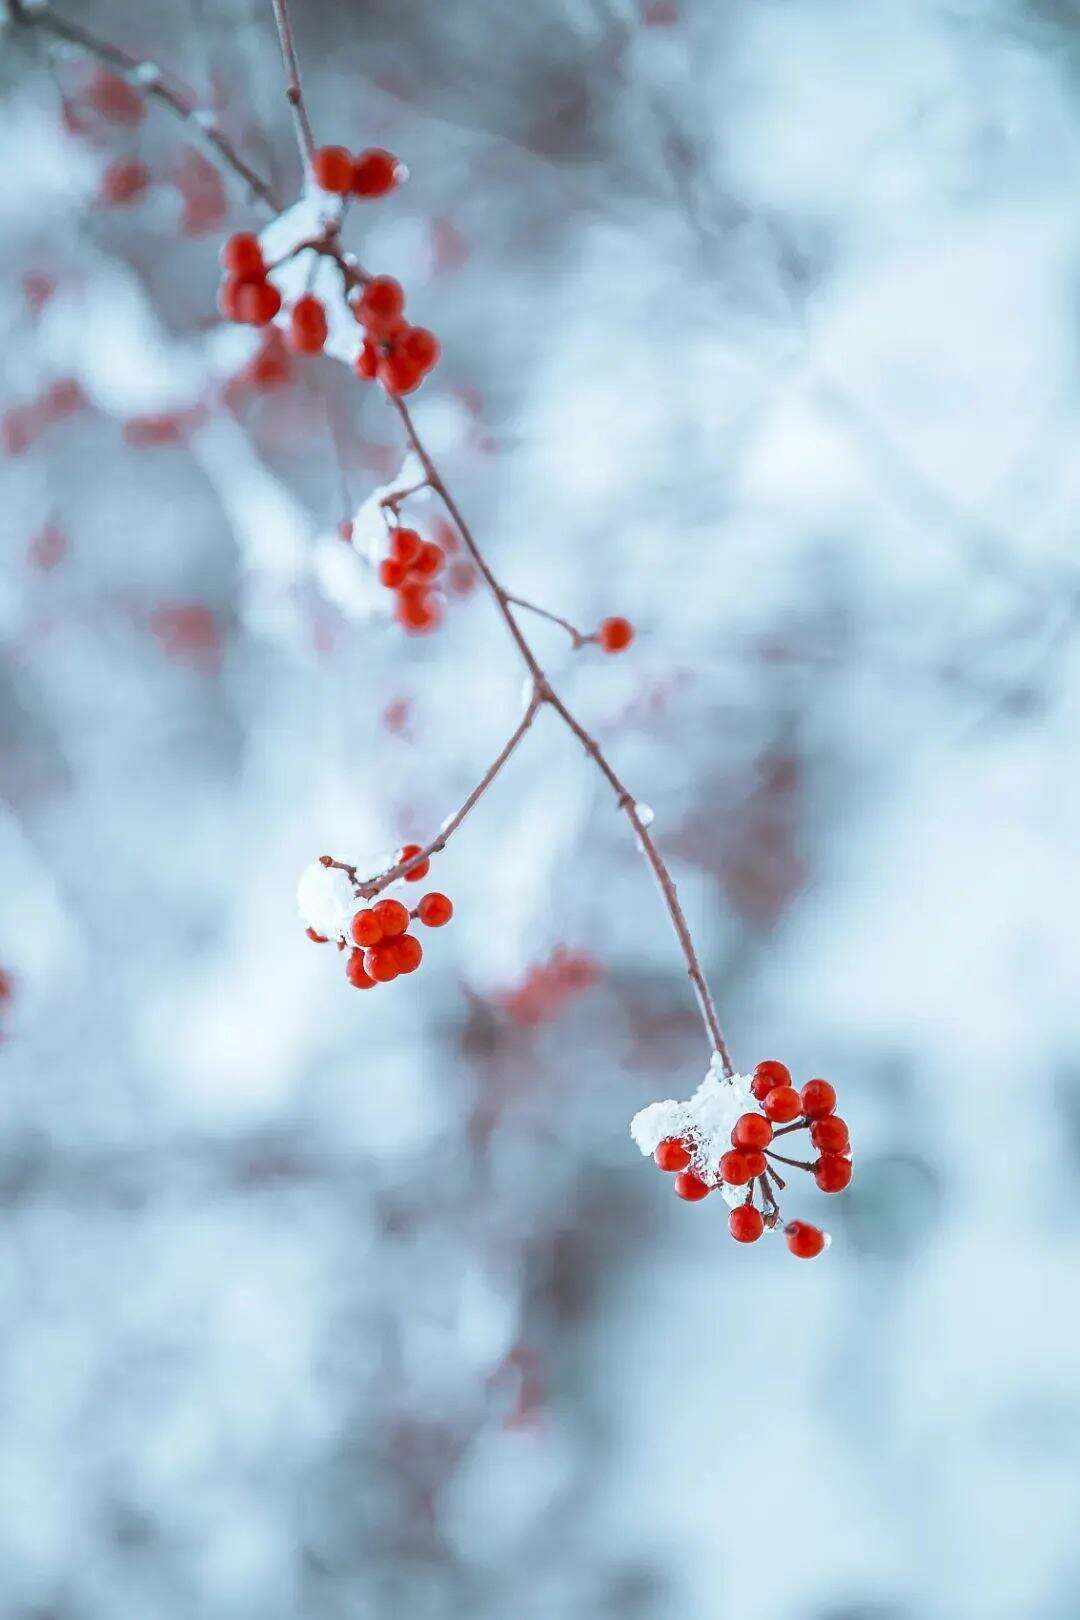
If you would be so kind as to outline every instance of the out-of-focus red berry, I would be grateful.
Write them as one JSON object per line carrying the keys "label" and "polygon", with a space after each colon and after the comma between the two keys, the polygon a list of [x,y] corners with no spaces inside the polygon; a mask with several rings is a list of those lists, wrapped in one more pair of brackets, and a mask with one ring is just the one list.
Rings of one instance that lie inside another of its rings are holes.
{"label": "out-of-focus red berry", "polygon": [[353,155],[343,146],[329,145],[316,150],[312,159],[312,169],[316,182],[324,190],[338,195],[351,191],[353,175]]}
{"label": "out-of-focus red berry", "polygon": [[609,617],[599,625],[598,636],[600,646],[606,653],[616,653],[625,649],[632,643],[634,632],[631,622],[622,617]]}
{"label": "out-of-focus red berry", "polygon": [[354,195],[367,200],[375,199],[385,195],[394,189],[404,177],[404,168],[393,154],[382,148],[369,148],[360,153],[353,162],[351,178],[351,188]]}
{"label": "out-of-focus red berry", "polygon": [[222,245],[219,256],[222,268],[230,274],[242,280],[262,279],[265,274],[265,266],[261,246],[257,237],[253,233],[239,232],[228,237]]}
{"label": "out-of-focus red berry", "polygon": [[[410,869],[405,875],[406,881],[414,882],[423,880],[430,870],[430,859],[426,858]],[[398,852],[396,863],[400,863],[420,854],[422,846],[413,843],[403,846]]]}

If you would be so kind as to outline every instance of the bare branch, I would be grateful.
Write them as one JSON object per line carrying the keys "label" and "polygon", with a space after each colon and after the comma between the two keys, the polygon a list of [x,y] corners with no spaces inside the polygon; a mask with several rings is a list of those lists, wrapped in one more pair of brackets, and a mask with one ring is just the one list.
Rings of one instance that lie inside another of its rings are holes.
{"label": "bare branch", "polygon": [[314,138],[304,99],[287,0],[272,0],[286,79],[286,97],[291,109],[299,148],[306,172],[311,172],[314,150]]}

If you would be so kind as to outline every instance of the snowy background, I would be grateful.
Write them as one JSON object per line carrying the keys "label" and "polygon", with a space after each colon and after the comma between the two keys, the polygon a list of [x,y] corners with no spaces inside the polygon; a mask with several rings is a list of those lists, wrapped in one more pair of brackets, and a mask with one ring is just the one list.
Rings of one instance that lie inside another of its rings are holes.
{"label": "snowy background", "polygon": [[[1073,560],[1080,475],[1080,9],[1074,0],[460,0],[295,1],[295,24],[318,139],[392,146],[413,176],[392,200],[353,211],[345,235],[371,267],[397,274],[445,349],[416,413],[505,584],[585,625],[625,612],[640,636],[620,659],[571,650],[554,626],[530,626],[552,677],[654,812],[742,1068],[768,1056],[835,1081],[856,1142],[856,1183],[838,1200],[793,1185],[786,1209],[832,1228],[830,1254],[801,1265],[776,1241],[731,1245],[720,1200],[681,1206],[627,1138],[628,1116],[652,1098],[689,1095],[709,1056],[660,902],[612,800],[565,730],[546,715],[432,874],[458,907],[414,978],[359,996],[295,920],[296,876],[324,848],[371,869],[403,837],[429,838],[498,750],[520,712],[521,666],[481,592],[452,594],[438,634],[409,640],[335,528],[400,462],[393,413],[330,360],[296,362],[285,385],[261,395],[228,386],[258,341],[217,324],[215,252],[224,232],[266,220],[166,109],[110,122],[86,62],[8,25],[0,39],[1,410],[0,963],[11,979],[0,1022],[0,1613],[15,1620],[579,1620],[956,1620],[1063,1620],[1076,1614],[1080,1496],[1080,1021],[1076,944],[1080,571]],[[70,4],[82,23],[175,71],[289,197],[299,181],[268,3]],[[139,159],[151,183],[129,206],[102,205],[109,164]]]}

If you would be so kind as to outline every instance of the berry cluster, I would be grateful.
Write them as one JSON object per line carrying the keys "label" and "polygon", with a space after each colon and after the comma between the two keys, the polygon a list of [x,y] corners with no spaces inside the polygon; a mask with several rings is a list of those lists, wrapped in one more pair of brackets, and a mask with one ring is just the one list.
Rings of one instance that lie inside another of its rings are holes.
{"label": "berry cluster", "polygon": [[[697,1203],[719,1189],[730,1206],[729,1231],[736,1241],[750,1244],[781,1223],[774,1188],[785,1188],[778,1166],[792,1166],[812,1174],[819,1189],[829,1194],[845,1190],[852,1174],[848,1127],[836,1113],[836,1092],[824,1079],[812,1079],[798,1091],[785,1064],[771,1060],[760,1063],[751,1077],[710,1075],[689,1104],[655,1104],[638,1115],[631,1129],[643,1152],[653,1142],[652,1155],[657,1168],[674,1175],[674,1191],[684,1200]],[[807,1222],[793,1221],[783,1227],[790,1251],[800,1258],[813,1258],[827,1246],[827,1235]],[[807,1129],[818,1156],[812,1161],[793,1159],[777,1151],[777,1138]],[[670,1122],[682,1126],[677,1133],[658,1134]],[[755,1189],[760,1189],[761,1207],[754,1205]]]}
{"label": "berry cluster", "polygon": [[366,334],[355,364],[357,375],[364,380],[378,379],[390,394],[403,395],[414,392],[437,363],[441,352],[438,340],[427,328],[411,326],[404,318],[405,292],[394,277],[379,275],[370,279],[352,304],[353,312]]}
{"label": "berry cluster", "polygon": [[220,260],[224,275],[218,291],[218,308],[224,319],[260,327],[267,326],[280,311],[282,304],[281,293],[267,278],[267,269],[258,237],[248,232],[238,232],[227,238],[220,251]]}
{"label": "berry cluster", "polygon": [[319,148],[313,155],[312,168],[315,180],[323,190],[332,194],[370,200],[381,198],[393,190],[407,178],[408,170],[392,153],[381,148],[369,148],[354,156],[344,146],[331,145]]}
{"label": "berry cluster", "polygon": [[378,576],[382,585],[396,594],[395,617],[405,630],[412,634],[425,634],[437,628],[442,618],[442,595],[432,586],[444,567],[445,555],[441,546],[434,542],[424,540],[418,532],[410,528],[399,526],[390,530],[388,554],[379,565]]}
{"label": "berry cluster", "polygon": [[[420,940],[408,930],[414,920],[430,928],[444,927],[453,917],[453,904],[445,894],[435,891],[424,894],[412,910],[398,899],[386,897],[356,911],[348,925],[347,936],[338,939],[339,950],[351,945],[346,963],[346,978],[353,987],[366,990],[417,970],[424,956]],[[425,858],[404,875],[406,882],[422,881],[430,870],[430,860]],[[421,853],[421,845],[407,844],[398,851],[396,862],[406,861]],[[311,925],[305,931],[314,943],[328,943],[330,936],[318,933]],[[321,857],[320,864],[327,868],[334,864],[329,857]]]}

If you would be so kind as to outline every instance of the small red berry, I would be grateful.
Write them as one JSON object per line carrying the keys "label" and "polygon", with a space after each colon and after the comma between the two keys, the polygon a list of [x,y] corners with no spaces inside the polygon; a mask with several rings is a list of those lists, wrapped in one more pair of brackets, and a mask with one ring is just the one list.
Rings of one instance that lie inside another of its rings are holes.
{"label": "small red berry", "polygon": [[289,337],[292,348],[302,353],[318,353],[323,349],[328,333],[325,309],[320,300],[311,295],[304,295],[296,301],[291,313]]}
{"label": "small red berry", "polygon": [[351,543],[353,535],[354,526],[352,521],[348,519],[343,519],[338,523],[337,530],[340,539],[346,543]]}
{"label": "small red berry", "polygon": [[406,586],[400,593],[395,612],[396,619],[409,634],[425,634],[437,629],[442,617],[439,597],[435,593]]}
{"label": "small red berry", "polygon": [[357,945],[363,947],[373,946],[382,939],[384,930],[375,909],[365,908],[356,913],[352,920],[351,929],[352,937]]}
{"label": "small red berry", "polygon": [[424,578],[432,578],[440,572],[444,564],[444,554],[441,547],[432,542],[423,542],[417,555],[411,565],[413,573]]}
{"label": "small red berry", "polygon": [[616,653],[625,649],[631,644],[634,636],[633,626],[627,619],[620,617],[611,617],[604,620],[599,627],[598,636],[600,646],[606,653]]}
{"label": "small red berry", "polygon": [[708,1196],[712,1189],[696,1175],[692,1171],[684,1170],[675,1176],[674,1184],[674,1190],[679,1197],[687,1201],[698,1201]]}
{"label": "small red berry", "polygon": [[353,160],[350,152],[342,146],[331,145],[320,148],[313,154],[312,167],[316,181],[323,190],[337,194],[350,192],[353,176]]}
{"label": "small red berry", "polygon": [[403,934],[408,927],[410,917],[408,909],[400,902],[394,899],[385,899],[377,903],[372,909],[381,929],[383,938],[388,938]]}
{"label": "small red berry", "polygon": [[265,281],[244,281],[236,292],[236,304],[238,320],[256,326],[267,326],[280,310],[282,301],[280,293],[272,283]]}
{"label": "small red berry", "polygon": [[257,237],[253,233],[239,232],[228,237],[221,247],[219,258],[223,269],[242,280],[261,279],[265,276],[265,266],[261,246]]}
{"label": "small red berry", "polygon": [[410,358],[396,347],[379,361],[378,377],[388,392],[399,395],[411,393],[423,382],[423,372]]}
{"label": "small red berry", "polygon": [[764,1223],[761,1213],[751,1204],[742,1204],[733,1209],[729,1216],[729,1232],[736,1241],[743,1243],[751,1243],[756,1241],[763,1235]]}
{"label": "small red berry", "polygon": [[820,1254],[825,1246],[825,1235],[821,1230],[806,1222],[792,1221],[786,1225],[784,1229],[789,1249],[792,1254],[800,1258],[813,1258]]}
{"label": "small red berry", "polygon": [[734,1147],[745,1149],[763,1149],[771,1143],[773,1135],[773,1129],[768,1119],[757,1113],[747,1113],[740,1117],[732,1131],[731,1138]]}
{"label": "small red berry", "polygon": [[421,898],[416,909],[418,918],[424,925],[431,927],[441,927],[448,923],[453,915],[453,904],[447,896],[439,892],[431,892]]}
{"label": "small red berry", "polygon": [[364,327],[375,333],[381,333],[400,319],[405,305],[405,294],[399,282],[393,277],[383,275],[374,277],[365,287],[356,305],[356,314]]}
{"label": "small red berry", "polygon": [[357,949],[351,950],[346,962],[346,976],[350,984],[359,989],[373,988],[376,981],[368,972],[365,964],[366,960],[364,951]]}
{"label": "small red berry", "polygon": [[415,971],[420,965],[423,955],[423,950],[420,940],[411,934],[405,933],[394,938],[391,942],[393,960],[400,973],[405,974]]}
{"label": "small red berry", "polygon": [[[422,880],[428,873],[430,869],[430,859],[424,859],[404,874],[406,881],[416,882]],[[406,861],[420,854],[422,845],[414,844],[407,844],[401,848],[398,854],[398,863]]]}
{"label": "small red berry", "polygon": [[669,1137],[661,1141],[653,1152],[654,1161],[659,1169],[666,1172],[679,1172],[689,1165],[691,1156],[683,1140],[676,1137]]}
{"label": "small red berry", "polygon": [[751,1148],[739,1149],[750,1171],[750,1180],[763,1175],[767,1167],[765,1154],[759,1149]]}
{"label": "small red berry", "polygon": [[852,1178],[852,1165],[850,1159],[840,1153],[823,1153],[817,1162],[814,1172],[816,1184],[825,1193],[838,1193],[846,1189]]}
{"label": "small red berry", "polygon": [[406,569],[412,566],[421,551],[423,544],[420,534],[411,528],[397,527],[390,536],[390,556]]}
{"label": "small red berry", "polygon": [[358,376],[365,380],[374,380],[377,375],[379,355],[376,347],[369,339],[365,339],[358,354],[354,365]]}
{"label": "small red berry", "polygon": [[380,563],[378,571],[380,582],[387,588],[396,589],[402,584],[405,578],[405,569],[401,563],[389,556]]}
{"label": "small red berry", "polygon": [[761,1104],[767,1118],[775,1123],[788,1123],[798,1116],[801,1106],[799,1094],[793,1087],[786,1085],[775,1086],[768,1092]]}
{"label": "small red berry", "polygon": [[399,971],[392,946],[394,941],[387,940],[379,943],[368,949],[364,954],[363,965],[368,976],[375,981],[382,983],[390,982],[398,976]]}
{"label": "small red berry", "polygon": [[435,335],[426,328],[412,327],[398,341],[398,346],[408,361],[425,375],[433,369],[440,357],[441,347]]}
{"label": "small red berry", "polygon": [[151,180],[150,172],[146,165],[136,159],[116,159],[108,165],[102,177],[100,195],[102,202],[110,206],[125,206],[138,200],[148,188]]}
{"label": "small red berry", "polygon": [[719,1165],[720,1175],[725,1182],[731,1185],[744,1185],[752,1179],[753,1173],[749,1156],[740,1150],[731,1150],[721,1157]]}
{"label": "small red berry", "polygon": [[404,167],[391,152],[379,148],[369,148],[359,154],[353,163],[351,178],[351,189],[356,196],[366,199],[378,198],[393,190],[405,176]]}
{"label": "small red berry", "polygon": [[811,1119],[822,1118],[835,1112],[837,1099],[835,1089],[824,1079],[812,1079],[801,1090],[802,1114]]}
{"label": "small red berry", "polygon": [[834,1115],[814,1121],[810,1128],[810,1137],[815,1147],[826,1153],[840,1153],[849,1147],[849,1131],[845,1121],[839,1116]]}
{"label": "small red berry", "polygon": [[765,1060],[757,1065],[754,1071],[752,1082],[752,1093],[758,1101],[762,1101],[769,1091],[776,1087],[791,1085],[791,1074],[786,1065],[775,1060]]}
{"label": "small red berry", "polygon": [[312,942],[319,943],[328,943],[328,936],[322,936],[309,926],[306,930],[306,935]]}

